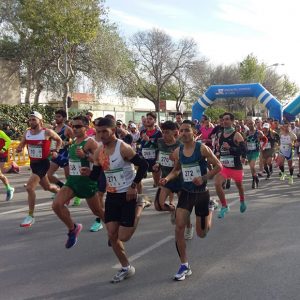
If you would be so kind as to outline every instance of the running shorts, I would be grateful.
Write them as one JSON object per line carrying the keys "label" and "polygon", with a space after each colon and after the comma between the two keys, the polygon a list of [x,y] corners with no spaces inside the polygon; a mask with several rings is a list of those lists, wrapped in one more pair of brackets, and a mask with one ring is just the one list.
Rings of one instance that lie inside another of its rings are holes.
{"label": "running shorts", "polygon": [[259,151],[250,151],[252,152],[248,152],[247,155],[247,160],[249,161],[253,160],[257,160],[259,156]]}
{"label": "running shorts", "polygon": [[275,149],[267,149],[262,151],[262,156],[264,160],[269,159],[267,158],[273,157],[275,153]]}
{"label": "running shorts", "polygon": [[95,181],[91,180],[88,176],[69,176],[64,186],[66,186],[70,188],[74,193],[76,197],[87,199],[93,197],[98,191],[98,185],[97,181]]}
{"label": "running shorts", "polygon": [[46,176],[47,173],[50,167],[50,161],[47,159],[43,159],[41,160],[31,161],[30,164],[30,166],[32,173],[40,177],[40,179],[41,179]]}
{"label": "running shorts", "polygon": [[201,217],[205,217],[209,215],[209,205],[210,195],[208,190],[193,192],[188,191],[184,190],[181,190],[178,201],[177,208],[181,208],[187,210],[191,213],[193,209],[194,206],[195,208],[195,215]]}
{"label": "running shorts", "polygon": [[236,182],[242,182],[244,174],[243,170],[239,170],[230,168],[227,168],[223,166],[219,174],[226,179],[232,179]]}
{"label": "running shorts", "polygon": [[135,220],[136,200],[126,201],[126,192],[122,193],[109,193],[109,191],[106,195],[105,208],[105,223],[114,222],[118,222],[121,226],[126,227],[133,227]]}
{"label": "running shorts", "polygon": [[65,149],[64,151],[60,151],[57,157],[58,158],[52,159],[51,160],[52,162],[56,164],[61,168],[63,168],[69,165],[69,157],[68,150]]}

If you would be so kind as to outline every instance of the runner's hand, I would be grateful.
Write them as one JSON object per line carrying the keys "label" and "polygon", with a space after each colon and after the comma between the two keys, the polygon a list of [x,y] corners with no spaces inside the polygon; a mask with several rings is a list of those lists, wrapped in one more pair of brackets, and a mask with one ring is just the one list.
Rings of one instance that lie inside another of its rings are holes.
{"label": "runner's hand", "polygon": [[135,188],[129,187],[129,188],[126,194],[126,200],[129,201],[136,200],[137,198],[137,189]]}
{"label": "runner's hand", "polygon": [[91,171],[89,167],[81,167],[80,170],[80,174],[83,176],[89,176],[91,173]]}
{"label": "runner's hand", "polygon": [[204,183],[203,182],[202,177],[195,177],[192,181],[195,185],[200,186]]}
{"label": "runner's hand", "polygon": [[168,180],[165,178],[161,178],[159,181],[159,185],[164,186],[167,184]]}
{"label": "runner's hand", "polygon": [[85,157],[85,153],[83,149],[79,147],[77,147],[76,152],[76,156],[78,156],[80,158],[84,158]]}
{"label": "runner's hand", "polygon": [[52,151],[51,153],[52,159],[54,159],[58,157],[58,155],[57,151]]}
{"label": "runner's hand", "polygon": [[152,168],[154,172],[158,172],[159,170],[159,164],[155,164]]}

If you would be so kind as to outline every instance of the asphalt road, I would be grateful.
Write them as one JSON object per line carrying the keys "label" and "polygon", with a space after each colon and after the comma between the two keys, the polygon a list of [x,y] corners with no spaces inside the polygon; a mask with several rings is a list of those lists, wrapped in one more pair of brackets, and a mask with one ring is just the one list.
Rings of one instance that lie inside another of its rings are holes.
{"label": "asphalt road", "polygon": [[[23,185],[27,179],[29,170],[23,169],[19,175],[8,175],[12,185],[16,188],[15,198],[10,203],[0,200],[0,299],[129,299],[269,299],[300,299],[300,254],[299,179],[295,179],[294,185],[290,186],[286,182],[280,182],[277,173],[270,181],[261,180],[260,189],[254,190],[250,189],[251,182],[248,168],[245,183],[248,208],[244,214],[239,213],[238,192],[234,186],[227,192],[231,209],[224,219],[218,219],[215,213],[213,227],[205,240],[196,237],[187,243],[189,259],[193,274],[183,282],[176,282],[171,279],[180,265],[174,245],[174,227],[170,222],[169,214],[156,212],[153,207],[145,210],[138,228],[133,237],[126,245],[127,252],[136,271],[135,276],[118,284],[111,284],[110,280],[118,268],[118,262],[107,242],[105,229],[96,233],[89,232],[89,228],[94,218],[84,201],[80,207],[70,208],[75,220],[83,224],[84,228],[76,245],[69,250],[65,250],[66,229],[51,210],[51,194],[39,189],[35,217],[37,222],[29,229],[20,228],[19,224],[27,213],[27,195]],[[147,179],[145,184],[147,193],[152,197],[155,193],[151,180]],[[215,194],[212,186],[211,193]]]}

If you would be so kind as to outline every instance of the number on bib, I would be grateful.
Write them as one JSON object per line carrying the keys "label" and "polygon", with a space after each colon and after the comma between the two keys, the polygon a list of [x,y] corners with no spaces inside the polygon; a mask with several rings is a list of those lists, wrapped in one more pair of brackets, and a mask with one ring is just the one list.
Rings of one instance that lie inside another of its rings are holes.
{"label": "number on bib", "polygon": [[248,142],[247,145],[247,149],[251,151],[256,150],[256,143],[254,142]]}
{"label": "number on bib", "polygon": [[108,186],[114,188],[116,188],[124,186],[126,183],[126,182],[123,169],[115,169],[113,170],[105,171],[105,174]]}
{"label": "number on bib", "polygon": [[142,154],[145,159],[155,159],[156,156],[155,149],[145,148],[142,149]]}
{"label": "number on bib", "polygon": [[184,182],[192,182],[194,178],[203,176],[202,175],[201,170],[199,165],[198,164],[196,165],[182,165],[182,170],[183,178]]}
{"label": "number on bib", "polygon": [[230,168],[234,167],[234,157],[232,156],[221,156],[220,158],[220,162],[221,162],[223,166],[228,167],[232,167]]}
{"label": "number on bib", "polygon": [[42,158],[42,146],[40,145],[28,145],[28,149],[29,155],[31,158]]}
{"label": "number on bib", "polygon": [[168,167],[172,167],[174,166],[174,162],[170,159],[170,153],[160,151],[159,154],[159,162],[161,166]]}
{"label": "number on bib", "polygon": [[81,174],[80,175],[81,162],[79,161],[69,161],[69,171],[70,175],[75,176],[80,176]]}

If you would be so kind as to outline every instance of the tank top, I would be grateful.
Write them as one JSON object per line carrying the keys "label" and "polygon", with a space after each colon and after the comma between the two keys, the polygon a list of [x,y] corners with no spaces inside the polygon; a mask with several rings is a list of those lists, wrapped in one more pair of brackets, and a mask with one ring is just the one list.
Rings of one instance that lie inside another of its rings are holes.
{"label": "tank top", "polygon": [[99,161],[104,171],[106,178],[107,183],[106,188],[107,192],[114,193],[122,193],[126,192],[131,185],[135,177],[135,173],[134,169],[133,164],[124,160],[121,154],[120,148],[123,141],[117,138],[117,140],[114,151],[112,155],[107,155],[105,152],[105,145],[101,146],[100,147],[99,157]]}
{"label": "tank top", "polygon": [[46,139],[46,129],[44,128],[37,134],[32,134],[30,130],[26,130],[25,138],[28,150],[28,154],[31,161],[36,161],[40,160],[47,159],[50,154],[50,143],[51,143],[49,139]]}
{"label": "tank top", "polygon": [[89,167],[91,166],[90,163],[86,157],[82,158],[78,157],[76,154],[76,150],[79,146],[79,148],[83,148],[87,142],[89,138],[84,139],[81,143],[77,144],[75,140],[69,149],[69,170],[70,176],[82,176],[80,173],[80,168],[83,167]]}
{"label": "tank top", "polygon": [[[63,141],[67,141],[68,139],[65,135],[65,133],[66,125],[64,125],[59,132],[56,132],[54,128],[54,130],[59,136],[62,140]],[[56,141],[52,140],[51,141],[50,149],[52,150],[56,150],[56,145],[57,145]],[[67,144],[66,146],[62,146],[62,149],[60,149],[59,153],[63,152],[68,148]]]}
{"label": "tank top", "polygon": [[280,137],[280,152],[286,156],[290,156],[290,155],[292,148],[292,144],[293,142],[290,134],[286,135],[281,134]]}
{"label": "tank top", "polygon": [[181,165],[182,175],[182,189],[192,192],[201,191],[205,191],[207,183],[205,183],[200,186],[195,185],[192,181],[195,177],[199,177],[207,174],[207,161],[201,154],[200,147],[201,149],[201,142],[197,141],[195,144],[195,148],[192,155],[190,157],[186,157],[183,152],[184,145],[180,145],[179,152],[179,161]]}
{"label": "tank top", "polygon": [[[266,136],[268,140],[268,141],[265,147],[265,150],[272,149],[274,147],[276,140],[276,136],[272,136],[271,131],[269,130]],[[274,135],[276,134],[274,131]]]}
{"label": "tank top", "polygon": [[223,143],[227,142],[228,143],[230,147],[237,147],[237,146],[234,141],[234,136],[236,132],[234,131],[231,135],[225,138],[224,136],[224,132],[222,132],[222,133],[219,140],[220,152],[220,161],[224,167],[233,169],[242,170],[243,168],[240,157],[239,155],[234,155],[230,154],[230,150],[227,150],[223,148]]}
{"label": "tank top", "polygon": [[248,133],[246,138],[247,146],[247,152],[255,152],[259,151],[260,147],[260,143],[258,135],[258,130],[255,130],[254,134],[252,134]]}
{"label": "tank top", "polygon": [[163,138],[159,139],[158,140],[158,151],[159,149],[158,158],[158,162],[160,165],[162,173],[162,178],[166,177],[172,170],[174,166],[174,160],[173,162],[170,158],[170,154],[180,145],[180,142],[178,140],[172,145],[167,145],[164,140]]}
{"label": "tank top", "polygon": [[149,139],[149,141],[145,141],[142,139],[141,138],[140,147],[140,154],[147,160],[151,161],[155,161],[157,152],[157,140],[162,137],[162,135],[161,131],[156,128],[152,131],[142,130],[140,136],[141,136],[146,133],[148,135]]}

